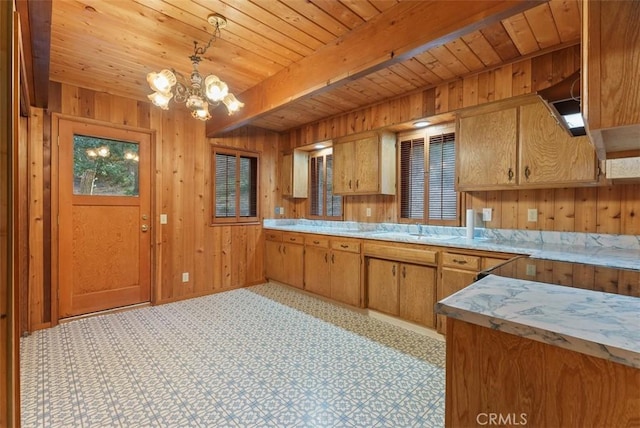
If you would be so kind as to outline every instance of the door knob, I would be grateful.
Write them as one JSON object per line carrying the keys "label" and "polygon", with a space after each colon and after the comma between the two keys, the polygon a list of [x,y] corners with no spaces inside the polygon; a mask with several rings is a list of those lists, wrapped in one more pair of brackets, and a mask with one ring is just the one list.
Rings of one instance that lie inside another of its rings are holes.
{"label": "door knob", "polygon": [[144,232],[148,231],[148,225],[144,224],[141,226],[141,230]]}

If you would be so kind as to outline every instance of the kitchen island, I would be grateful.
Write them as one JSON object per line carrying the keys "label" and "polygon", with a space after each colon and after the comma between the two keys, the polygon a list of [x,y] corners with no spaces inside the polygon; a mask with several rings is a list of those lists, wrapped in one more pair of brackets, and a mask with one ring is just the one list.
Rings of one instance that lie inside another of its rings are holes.
{"label": "kitchen island", "polygon": [[[447,324],[447,364],[445,417],[447,426],[522,425],[552,427],[623,427],[640,426],[640,298],[630,295],[621,295],[493,275],[489,275],[438,303],[436,311],[449,317]],[[640,286],[640,271],[629,271],[627,277],[636,294]]]}

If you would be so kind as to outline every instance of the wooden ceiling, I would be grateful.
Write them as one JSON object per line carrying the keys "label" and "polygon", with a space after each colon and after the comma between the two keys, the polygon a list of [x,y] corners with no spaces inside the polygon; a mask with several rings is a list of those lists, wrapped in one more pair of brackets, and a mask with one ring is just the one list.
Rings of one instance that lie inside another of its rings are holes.
{"label": "wooden ceiling", "polygon": [[[170,67],[188,75],[192,67],[188,58],[193,52],[193,42],[207,43],[211,28],[205,19],[212,12],[224,15],[229,23],[206,53],[200,67],[202,74],[217,74],[247,106],[237,116],[216,118],[223,110],[216,110],[209,126],[219,133],[246,124],[281,131],[413,91],[429,87],[506,63],[578,43],[580,36],[579,0],[554,0],[547,2],[496,2],[361,0],[52,0],[50,53],[50,80],[142,100],[151,92],[145,80],[148,72]],[[297,89],[286,76],[309,76],[305,90]],[[403,44],[392,48],[382,60],[375,47],[385,50],[388,39]],[[469,12],[478,3],[496,4],[496,8]],[[352,57],[357,59],[357,64],[340,65]],[[169,108],[185,108],[174,104]],[[276,91],[279,97],[270,97]]]}

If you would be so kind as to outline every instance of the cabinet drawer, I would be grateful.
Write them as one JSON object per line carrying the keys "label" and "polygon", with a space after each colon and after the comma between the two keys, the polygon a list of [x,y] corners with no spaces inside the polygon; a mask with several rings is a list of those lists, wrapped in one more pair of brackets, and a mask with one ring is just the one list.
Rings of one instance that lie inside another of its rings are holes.
{"label": "cabinet drawer", "polygon": [[273,241],[282,242],[283,232],[277,231],[267,231],[266,234],[266,240],[271,241]]}
{"label": "cabinet drawer", "polygon": [[325,237],[309,236],[307,236],[305,240],[305,245],[308,246],[326,248],[330,247],[329,246],[329,239]]}
{"label": "cabinet drawer", "polygon": [[286,243],[303,244],[304,244],[304,236],[300,234],[285,233],[284,235],[283,233],[282,241]]}
{"label": "cabinet drawer", "polygon": [[458,254],[454,254],[445,252],[442,256],[443,266],[453,267],[466,270],[477,271],[480,269],[480,264],[481,258],[477,256],[464,255]]}
{"label": "cabinet drawer", "polygon": [[365,256],[412,263],[431,265],[437,265],[437,251],[425,249],[399,247],[365,243],[363,250]]}
{"label": "cabinet drawer", "polygon": [[360,242],[355,241],[339,240],[331,240],[331,249],[350,252],[359,253],[360,251]]}

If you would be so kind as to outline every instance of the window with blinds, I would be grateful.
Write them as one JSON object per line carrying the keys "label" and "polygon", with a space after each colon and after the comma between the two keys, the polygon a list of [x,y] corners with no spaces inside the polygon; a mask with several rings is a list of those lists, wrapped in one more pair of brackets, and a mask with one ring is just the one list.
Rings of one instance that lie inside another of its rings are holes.
{"label": "window with blinds", "polygon": [[430,136],[428,140],[423,136],[415,136],[400,140],[399,147],[399,156],[400,160],[399,171],[400,215],[401,221],[410,222],[418,222],[434,224],[456,224],[458,220],[458,195],[455,189],[455,133],[448,133]]}
{"label": "window with blinds", "polygon": [[258,155],[253,153],[239,151],[219,150],[213,150],[213,159],[213,219],[213,223],[250,222],[258,221]]}
{"label": "window with blinds", "polygon": [[342,197],[333,194],[333,154],[325,150],[315,153],[310,156],[310,190],[309,217],[317,218],[338,219],[342,219]]}

